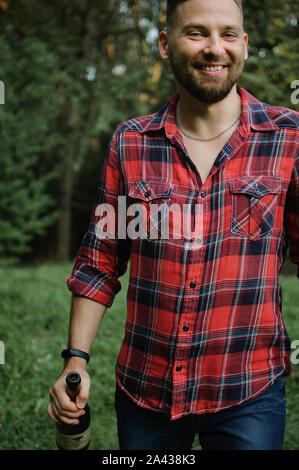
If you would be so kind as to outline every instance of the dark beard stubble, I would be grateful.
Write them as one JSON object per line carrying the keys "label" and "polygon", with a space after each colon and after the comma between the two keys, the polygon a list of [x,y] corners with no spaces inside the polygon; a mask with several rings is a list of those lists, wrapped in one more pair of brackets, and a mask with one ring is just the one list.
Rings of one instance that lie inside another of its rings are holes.
{"label": "dark beard stubble", "polygon": [[[239,78],[242,72],[244,64],[244,60],[240,60],[232,66],[234,70],[230,70],[231,65],[229,65],[228,76],[224,82],[220,77],[220,81],[217,77],[203,77],[201,81],[200,78],[196,79],[192,73],[188,71],[185,64],[174,56],[173,52],[170,49],[169,54],[169,59],[172,71],[177,81],[195,98],[204,103],[216,103],[224,99],[229,93]],[[219,59],[210,54],[205,56],[204,64],[211,63],[220,63]],[[211,82],[213,81],[215,85],[209,86],[211,85],[206,86],[207,81]]]}

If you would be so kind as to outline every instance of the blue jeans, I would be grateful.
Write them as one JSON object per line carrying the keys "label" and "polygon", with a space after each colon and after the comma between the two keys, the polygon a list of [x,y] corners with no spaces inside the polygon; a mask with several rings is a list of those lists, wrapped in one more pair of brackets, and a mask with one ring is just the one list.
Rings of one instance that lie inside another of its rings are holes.
{"label": "blue jeans", "polygon": [[198,415],[190,415],[171,421],[168,415],[142,408],[135,404],[116,384],[115,399],[115,406],[117,417],[118,435],[120,450],[191,450],[197,432],[202,450],[282,450],[284,437],[286,412],[285,383],[282,375],[267,390],[257,397],[250,399],[243,403],[218,412]]}

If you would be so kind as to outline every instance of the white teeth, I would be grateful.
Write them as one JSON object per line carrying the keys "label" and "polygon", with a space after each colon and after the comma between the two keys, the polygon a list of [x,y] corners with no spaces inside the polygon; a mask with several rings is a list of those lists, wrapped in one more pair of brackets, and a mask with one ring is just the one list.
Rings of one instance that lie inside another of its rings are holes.
{"label": "white teeth", "polygon": [[222,69],[224,67],[222,66],[219,66],[215,67],[204,67],[204,70],[211,71],[218,71]]}

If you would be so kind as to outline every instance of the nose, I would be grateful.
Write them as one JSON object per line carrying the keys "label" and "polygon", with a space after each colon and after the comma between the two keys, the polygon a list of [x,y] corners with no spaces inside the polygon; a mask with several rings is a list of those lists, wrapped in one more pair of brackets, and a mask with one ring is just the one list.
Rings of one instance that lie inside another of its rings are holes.
{"label": "nose", "polygon": [[207,54],[211,54],[214,56],[219,56],[223,55],[224,50],[221,41],[221,39],[218,35],[214,34],[216,35],[211,35],[205,39],[205,46],[203,52]]}

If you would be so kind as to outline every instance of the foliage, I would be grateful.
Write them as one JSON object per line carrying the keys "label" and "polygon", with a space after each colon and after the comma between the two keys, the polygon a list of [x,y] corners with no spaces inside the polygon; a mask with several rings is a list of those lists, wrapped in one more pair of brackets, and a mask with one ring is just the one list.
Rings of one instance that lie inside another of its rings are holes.
{"label": "foliage", "polygon": [[2,58],[0,65],[0,75],[5,85],[6,104],[0,108],[0,257],[4,263],[15,261],[21,255],[29,250],[29,242],[35,234],[41,234],[52,223],[55,216],[52,199],[47,190],[48,184],[53,176],[52,172],[40,177],[38,164],[40,159],[40,155],[47,143],[48,122],[53,114],[53,92],[54,84],[50,73],[53,66],[53,57],[47,54],[44,44],[37,39],[33,42],[25,39],[17,48],[13,40],[9,41],[10,31],[4,31],[0,40],[0,46]]}
{"label": "foliage", "polygon": [[292,82],[299,77],[299,63],[298,59],[299,47],[299,1],[265,0],[261,9],[261,3],[257,0],[246,0],[244,9],[245,21],[245,29],[249,35],[249,55],[240,84],[249,90],[252,94],[257,96],[260,100],[274,105],[287,107],[298,110],[298,106],[294,105],[290,100],[291,93],[290,88]]}

